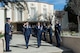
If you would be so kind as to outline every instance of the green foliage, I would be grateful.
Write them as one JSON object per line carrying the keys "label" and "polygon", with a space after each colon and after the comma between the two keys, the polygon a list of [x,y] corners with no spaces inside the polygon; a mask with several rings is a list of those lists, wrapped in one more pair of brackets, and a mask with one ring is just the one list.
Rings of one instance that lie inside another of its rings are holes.
{"label": "green foliage", "polygon": [[4,36],[3,34],[0,34],[0,38]]}
{"label": "green foliage", "polygon": [[68,13],[75,14],[75,13],[68,4],[66,6],[65,4],[64,10],[68,12]]}
{"label": "green foliage", "polygon": [[64,10],[68,12],[69,25],[70,32],[71,31],[78,31],[78,25],[77,16],[73,9],[71,8],[69,4],[71,1],[72,0],[66,0],[67,4],[65,5]]}

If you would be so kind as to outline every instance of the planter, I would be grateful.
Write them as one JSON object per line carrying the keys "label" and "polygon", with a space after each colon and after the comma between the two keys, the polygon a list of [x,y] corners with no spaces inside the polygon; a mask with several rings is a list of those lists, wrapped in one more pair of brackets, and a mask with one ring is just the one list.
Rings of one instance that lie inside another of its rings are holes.
{"label": "planter", "polygon": [[0,41],[0,53],[3,53],[3,42],[1,38]]}
{"label": "planter", "polygon": [[80,53],[80,36],[63,36],[62,39],[63,40],[62,45],[73,50],[74,52],[75,53]]}
{"label": "planter", "polygon": [[[80,36],[62,36],[61,38],[62,38],[62,41],[61,44],[63,46],[71,49],[74,53],[80,53]],[[49,36],[48,35],[46,35],[47,40],[45,41],[50,42]],[[53,44],[56,43],[56,40],[54,36],[52,37],[53,38]],[[45,39],[43,38],[43,39]],[[43,36],[42,36],[43,37]]]}

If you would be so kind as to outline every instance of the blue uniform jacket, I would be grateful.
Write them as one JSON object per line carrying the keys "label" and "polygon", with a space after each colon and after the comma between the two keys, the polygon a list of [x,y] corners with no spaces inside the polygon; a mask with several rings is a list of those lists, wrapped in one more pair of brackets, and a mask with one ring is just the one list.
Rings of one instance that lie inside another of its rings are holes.
{"label": "blue uniform jacket", "polygon": [[43,31],[43,29],[41,30],[42,29],[37,27],[39,26],[36,26],[36,31],[37,35],[41,35]]}
{"label": "blue uniform jacket", "polygon": [[43,26],[43,32],[46,32],[47,31],[47,27],[45,26]]}
{"label": "blue uniform jacket", "polygon": [[48,30],[50,35],[52,35],[52,26],[51,28],[50,26]]}
{"label": "blue uniform jacket", "polygon": [[5,26],[5,39],[10,39],[10,35],[8,34],[12,31],[11,30],[10,24],[6,23]]}
{"label": "blue uniform jacket", "polygon": [[61,25],[60,24],[56,24],[55,27],[55,32],[60,34],[61,29]]}
{"label": "blue uniform jacket", "polygon": [[32,29],[29,25],[29,28],[25,27],[24,26],[23,31],[24,35],[29,36],[31,33],[32,35]]}

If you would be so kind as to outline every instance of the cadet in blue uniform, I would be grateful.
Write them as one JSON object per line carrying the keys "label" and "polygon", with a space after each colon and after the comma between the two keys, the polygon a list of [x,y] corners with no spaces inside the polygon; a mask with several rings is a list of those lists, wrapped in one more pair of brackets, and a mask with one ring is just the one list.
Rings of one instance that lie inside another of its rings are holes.
{"label": "cadet in blue uniform", "polygon": [[49,23],[48,28],[49,35],[50,39],[50,43],[52,44],[52,30],[51,23]]}
{"label": "cadet in blue uniform", "polygon": [[43,30],[43,27],[39,21],[36,27],[37,33],[37,40],[38,46],[37,44],[38,48],[41,46],[41,38]]}
{"label": "cadet in blue uniform", "polygon": [[25,22],[23,26],[24,28],[23,27],[24,32],[23,30],[25,39],[26,45],[26,49],[28,49],[28,46],[30,35],[32,35],[32,30],[28,22],[26,22],[26,24]]}
{"label": "cadet in blue uniform", "polygon": [[10,18],[6,18],[5,31],[5,40],[6,48],[6,52],[10,52],[11,51],[9,47],[11,46],[9,46],[10,40],[11,35],[10,37],[11,34],[11,29],[10,22]]}
{"label": "cadet in blue uniform", "polygon": [[58,20],[56,20],[55,29],[55,35],[57,43],[57,47],[60,47],[61,37],[60,37],[61,25],[60,25]]}
{"label": "cadet in blue uniform", "polygon": [[43,27],[44,37],[44,41],[46,41],[46,35],[45,34],[47,30],[46,24],[44,22]]}

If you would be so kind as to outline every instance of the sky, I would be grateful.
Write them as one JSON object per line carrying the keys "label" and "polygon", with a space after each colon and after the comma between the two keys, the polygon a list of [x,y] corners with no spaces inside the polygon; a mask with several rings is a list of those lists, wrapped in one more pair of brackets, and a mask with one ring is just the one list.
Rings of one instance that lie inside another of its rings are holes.
{"label": "sky", "polygon": [[65,5],[66,5],[66,0],[39,0],[41,1],[53,4],[54,5],[54,9],[57,10],[63,10]]}

